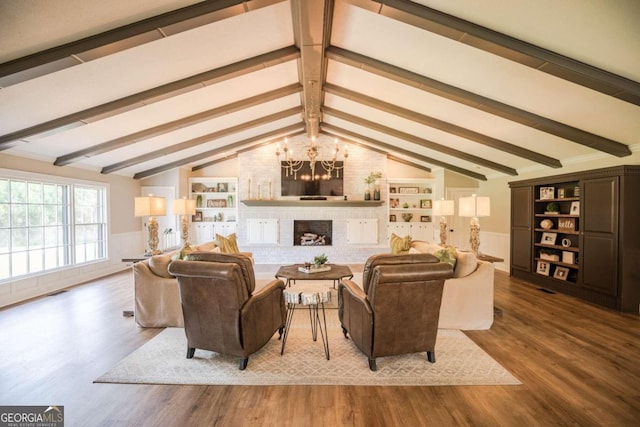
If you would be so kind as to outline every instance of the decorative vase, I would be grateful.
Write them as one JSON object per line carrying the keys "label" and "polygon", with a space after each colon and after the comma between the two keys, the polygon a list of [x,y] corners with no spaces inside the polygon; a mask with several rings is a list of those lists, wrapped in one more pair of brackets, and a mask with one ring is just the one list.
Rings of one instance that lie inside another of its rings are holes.
{"label": "decorative vase", "polygon": [[413,216],[413,214],[411,213],[404,213],[403,212],[402,217],[405,222],[410,222]]}

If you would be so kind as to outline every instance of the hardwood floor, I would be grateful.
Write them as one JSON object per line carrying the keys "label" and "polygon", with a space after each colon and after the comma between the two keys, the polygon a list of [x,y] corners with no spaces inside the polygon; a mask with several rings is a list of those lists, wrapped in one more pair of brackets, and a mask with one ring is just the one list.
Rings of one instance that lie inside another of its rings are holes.
{"label": "hardwood floor", "polygon": [[560,294],[548,294],[497,271],[495,297],[496,305],[501,311],[490,331],[471,331],[466,334],[524,383],[519,386],[417,387],[305,386],[172,386],[97,384],[91,382],[160,331],[137,328],[132,317],[122,317],[122,311],[132,308],[132,276],[126,272],[73,288],[66,292],[0,310],[0,405],[65,405],[66,426],[228,426],[261,425],[303,426],[310,425],[403,426],[431,425],[438,426],[535,426],[539,425],[636,426],[640,417],[640,317],[606,310]]}

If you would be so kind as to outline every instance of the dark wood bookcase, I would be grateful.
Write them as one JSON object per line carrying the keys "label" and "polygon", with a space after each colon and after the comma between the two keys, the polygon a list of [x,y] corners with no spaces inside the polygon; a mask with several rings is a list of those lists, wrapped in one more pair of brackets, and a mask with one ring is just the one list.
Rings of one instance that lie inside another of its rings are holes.
{"label": "dark wood bookcase", "polygon": [[640,165],[628,165],[520,181],[510,182],[511,194],[511,275],[548,289],[568,294],[607,307],[626,312],[640,313]]}

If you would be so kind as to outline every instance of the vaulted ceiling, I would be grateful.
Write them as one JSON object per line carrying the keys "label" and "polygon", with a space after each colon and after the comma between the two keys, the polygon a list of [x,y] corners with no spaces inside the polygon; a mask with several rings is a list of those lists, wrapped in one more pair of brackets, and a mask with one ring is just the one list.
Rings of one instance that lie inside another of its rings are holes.
{"label": "vaulted ceiling", "polygon": [[192,1],[188,0],[58,0],[24,1],[0,0],[0,150],[15,155],[49,161],[61,167],[72,166],[142,178],[177,167],[202,168],[251,149],[297,135],[329,137],[383,151],[394,160],[426,169],[442,168],[481,180],[497,176],[515,176],[524,171],[547,169],[552,173],[566,164],[599,157],[625,157],[639,150],[640,108],[640,1],[601,2],[578,0],[501,1],[313,0]]}

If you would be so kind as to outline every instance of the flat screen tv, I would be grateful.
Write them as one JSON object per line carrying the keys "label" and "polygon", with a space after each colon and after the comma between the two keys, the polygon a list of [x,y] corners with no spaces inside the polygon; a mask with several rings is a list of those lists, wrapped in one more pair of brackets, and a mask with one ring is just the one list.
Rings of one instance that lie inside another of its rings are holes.
{"label": "flat screen tv", "polygon": [[[326,179],[327,174],[318,160],[315,166],[315,177],[311,180],[311,169],[309,161],[304,161],[301,168],[296,173],[287,173],[286,162],[282,161],[281,174],[281,196],[343,196],[343,174],[344,170],[340,170],[339,179],[334,170],[330,179]],[[343,161],[336,161],[336,167],[343,167]]]}

